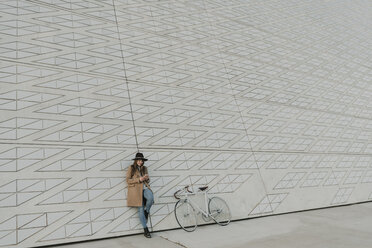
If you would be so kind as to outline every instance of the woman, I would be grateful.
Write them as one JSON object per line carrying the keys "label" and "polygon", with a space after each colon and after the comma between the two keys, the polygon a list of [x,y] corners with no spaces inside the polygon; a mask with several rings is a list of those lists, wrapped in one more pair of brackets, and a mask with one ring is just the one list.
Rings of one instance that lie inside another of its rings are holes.
{"label": "woman", "polygon": [[146,166],[144,166],[144,162],[147,161],[142,153],[137,153],[134,159],[134,163],[128,168],[126,176],[126,180],[128,187],[127,202],[127,206],[139,208],[139,215],[140,221],[144,229],[144,236],[151,239],[151,235],[148,229],[147,224],[148,214],[150,213],[150,209],[153,203],[153,193],[149,185],[149,181],[148,171]]}

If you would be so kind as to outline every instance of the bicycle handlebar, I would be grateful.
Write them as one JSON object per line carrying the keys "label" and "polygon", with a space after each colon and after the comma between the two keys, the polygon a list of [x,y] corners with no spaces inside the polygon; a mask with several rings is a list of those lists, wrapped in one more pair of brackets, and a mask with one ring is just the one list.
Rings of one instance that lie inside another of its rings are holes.
{"label": "bicycle handlebar", "polygon": [[189,185],[184,188],[190,193],[194,193],[193,192],[189,190]]}
{"label": "bicycle handlebar", "polygon": [[179,196],[178,198],[178,193],[182,192],[180,191],[185,191],[185,190],[190,193],[194,193],[193,192],[189,190],[189,185],[186,186],[182,189],[178,190],[174,193],[174,197],[179,200],[180,198]]}

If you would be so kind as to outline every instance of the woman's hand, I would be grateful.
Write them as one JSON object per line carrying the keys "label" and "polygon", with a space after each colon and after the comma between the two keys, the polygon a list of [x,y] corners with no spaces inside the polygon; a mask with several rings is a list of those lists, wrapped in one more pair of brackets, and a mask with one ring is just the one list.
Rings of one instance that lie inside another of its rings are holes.
{"label": "woman's hand", "polygon": [[146,173],[146,175],[142,177],[140,177],[140,182],[146,181],[150,178],[149,177]]}

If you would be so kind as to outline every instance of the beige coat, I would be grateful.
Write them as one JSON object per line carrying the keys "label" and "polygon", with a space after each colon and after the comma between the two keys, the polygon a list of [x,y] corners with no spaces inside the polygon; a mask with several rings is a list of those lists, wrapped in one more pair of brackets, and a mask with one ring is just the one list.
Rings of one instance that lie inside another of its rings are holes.
{"label": "beige coat", "polygon": [[[136,169],[134,173],[132,178],[131,175],[131,171],[132,166],[129,166],[126,175],[126,181],[128,186],[127,199],[127,206],[134,207],[138,207],[142,206],[143,192],[143,184],[145,183],[147,187],[151,190],[149,184],[149,180],[145,181],[147,182],[140,182],[140,172]],[[146,166],[144,166],[144,174],[148,174],[148,171]]]}

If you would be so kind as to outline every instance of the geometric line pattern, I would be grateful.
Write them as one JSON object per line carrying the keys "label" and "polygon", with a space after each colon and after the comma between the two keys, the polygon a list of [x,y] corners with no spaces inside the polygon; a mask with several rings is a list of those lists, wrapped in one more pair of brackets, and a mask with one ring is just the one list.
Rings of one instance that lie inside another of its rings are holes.
{"label": "geometric line pattern", "polygon": [[145,153],[156,204],[151,211],[154,230],[176,228],[173,213],[175,200],[172,193],[188,184],[196,193],[201,186],[209,186],[209,193],[229,200],[233,220],[258,215],[265,215],[362,202],[371,200],[372,126],[372,96],[371,5],[364,0],[346,1],[269,1],[151,1],[15,0],[0,2],[0,178],[4,179],[0,186],[0,246],[34,247],[126,235],[142,232],[137,210],[126,207],[127,189],[124,175],[137,151]]}
{"label": "geometric line pattern", "polygon": [[18,206],[24,203],[57,186],[69,180],[69,179],[56,178],[54,179],[18,179],[4,185],[0,186],[0,207]]}
{"label": "geometric line pattern", "polygon": [[52,224],[72,212],[73,211],[59,211],[57,212],[48,212],[31,214],[23,215],[16,215],[0,223],[0,231],[1,235],[0,240],[2,246],[7,245],[16,245]]}
{"label": "geometric line pattern", "polygon": [[271,194],[264,197],[260,202],[250,213],[250,215],[255,215],[269,213],[275,211],[275,210],[283,201],[288,195],[287,193],[282,193],[280,194]]}
{"label": "geometric line pattern", "polygon": [[53,204],[70,203],[87,202],[91,201],[112,188],[119,184],[125,180],[122,178],[87,178],[83,180],[62,191],[43,201],[39,203],[40,205]]}
{"label": "geometric line pattern", "polygon": [[120,208],[109,208],[95,209],[91,209],[73,219],[60,228],[54,231],[40,240],[43,241],[61,239],[71,237],[77,237],[90,236],[96,233],[122,215],[130,209],[127,207]]}

